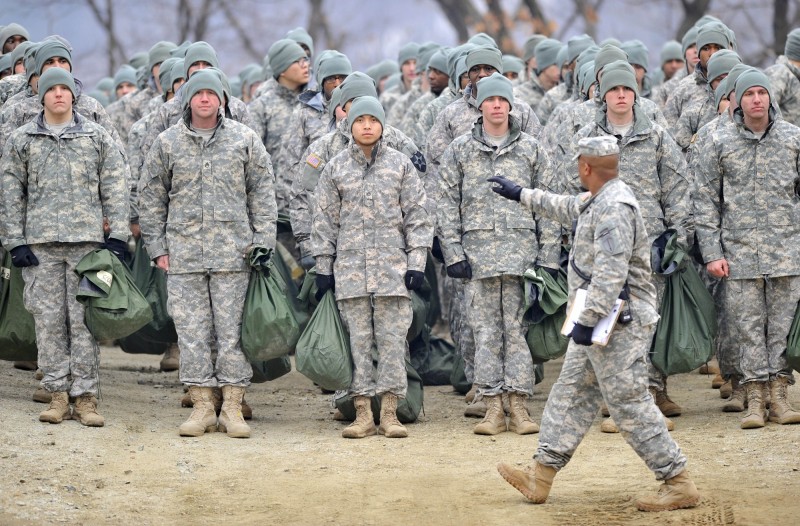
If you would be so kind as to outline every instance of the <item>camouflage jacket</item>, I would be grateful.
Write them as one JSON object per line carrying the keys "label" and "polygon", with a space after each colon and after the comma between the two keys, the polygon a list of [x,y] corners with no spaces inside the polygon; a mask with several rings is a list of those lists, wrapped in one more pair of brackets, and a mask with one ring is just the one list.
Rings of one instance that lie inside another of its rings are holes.
{"label": "camouflage jacket", "polygon": [[725,258],[729,265],[730,279],[754,279],[769,275],[775,277],[800,275],[800,259],[796,253],[800,244],[800,200],[797,195],[800,184],[800,129],[784,120],[776,118],[775,110],[770,110],[771,122],[761,139],[744,126],[741,111],[737,109],[733,119],[720,126],[707,137],[697,155],[695,164],[697,185],[694,202],[698,241],[705,263]]}
{"label": "camouflage jacket", "polygon": [[427,91],[419,96],[408,108],[400,121],[396,127],[402,131],[405,134],[414,139],[416,122],[424,108],[431,102],[437,98],[431,91]]}
{"label": "camouflage jacket", "polygon": [[146,115],[150,101],[154,97],[160,95],[149,85],[144,88],[128,94],[109,106],[109,115],[113,115],[113,122],[122,137],[126,137],[132,125],[137,121]]}
{"label": "camouflage jacket", "polygon": [[689,106],[692,101],[701,101],[708,97],[709,86],[705,74],[700,70],[699,63],[693,74],[685,77],[679,81],[673,92],[668,99],[663,112],[671,130],[674,128],[684,110]]}
{"label": "camouflage jacket", "polygon": [[659,109],[663,112],[669,97],[672,94],[679,84],[680,80],[684,78],[688,75],[687,69],[683,67],[674,74],[672,78],[654,87],[650,99],[658,105]]}
{"label": "camouflage jacket", "polygon": [[768,68],[765,72],[770,80],[772,94],[775,100],[773,102],[779,107],[783,119],[796,126],[800,126],[800,68],[790,63],[785,56],[779,56],[775,65]]}
{"label": "camouflage jacket", "polygon": [[673,137],[677,143],[684,151],[689,148],[694,137],[700,128],[715,118],[718,114],[715,104],[715,97],[713,92],[707,85],[705,95],[705,97],[694,97],[689,100],[683,105],[683,109],[676,123],[671,129]]}
{"label": "camouflage jacket", "polygon": [[633,316],[643,326],[654,324],[658,319],[655,287],[652,282],[650,262],[650,242],[634,191],[618,178],[608,181],[593,197],[586,193],[576,196],[563,196],[535,189],[523,189],[520,202],[538,214],[549,217],[564,224],[576,224],[568,272],[569,295],[568,310],[572,307],[577,289],[588,288],[585,306],[577,322],[592,327],[602,318],[609,314],[626,281],[630,289],[630,305]]}
{"label": "camouflage jacket", "polygon": [[[665,129],[651,121],[638,106],[634,104],[634,127],[626,137],[617,137],[620,151],[619,178],[627,184],[637,197],[649,238],[651,242],[668,228],[677,229],[678,240],[691,247],[694,234],[694,226],[686,161],[680,149]],[[571,160],[581,138],[612,134],[607,126],[605,107],[597,110],[595,122],[584,127],[574,137],[569,151],[565,156],[568,161],[558,167],[560,177],[563,182],[562,193],[576,196],[581,190],[576,160]]]}
{"label": "camouflage jacket", "polygon": [[28,84],[25,74],[15,74],[0,80],[0,107],[3,107],[9,98],[25,90]]}
{"label": "camouflage jacket", "polygon": [[487,177],[503,176],[524,187],[541,187],[540,181],[550,178],[550,163],[544,150],[535,138],[521,131],[519,122],[513,116],[509,120],[510,127],[508,140],[497,148],[486,141],[483,128],[483,117],[475,122],[471,133],[461,135],[450,144],[444,154],[440,172],[443,188],[443,196],[437,207],[437,218],[443,255],[447,266],[466,260],[471,264],[473,280],[504,275],[522,276],[527,268],[533,268],[539,254],[540,234],[535,216],[516,202],[498,196],[486,182]]}
{"label": "camouflage jacket", "polygon": [[688,169],[687,176],[691,185],[691,197],[694,203],[696,188],[696,176],[698,153],[703,149],[708,138],[718,129],[732,119],[729,111],[726,111],[722,114],[718,115],[712,120],[700,128],[695,136],[689,149],[686,153],[687,165]]}
{"label": "camouflage jacket", "polygon": [[432,243],[432,225],[427,212],[422,205],[426,199],[423,185],[414,167],[407,157],[379,142],[368,161],[360,148],[352,140],[347,148],[332,158],[323,171],[314,194],[311,242],[318,273],[336,277],[336,300],[370,295],[411,297],[403,282],[407,270],[424,271],[428,250]]}
{"label": "camouflage jacket", "polygon": [[274,189],[274,178],[269,156],[255,132],[241,123],[222,117],[213,135],[207,142],[189,127],[187,117],[158,136],[146,159],[146,171],[139,185],[140,225],[148,252],[153,259],[162,255],[170,255],[170,273],[204,272],[209,270],[246,272],[249,268],[245,257],[251,245],[275,248],[277,214]]}
{"label": "camouflage jacket", "polygon": [[537,75],[533,74],[532,75],[531,79],[522,82],[514,88],[514,95],[515,99],[521,100],[527,103],[535,111],[544,96],[546,92],[540,83]]}
{"label": "camouflage jacket", "polygon": [[0,238],[4,247],[9,250],[24,244],[98,242],[103,242],[103,219],[107,217],[111,228],[111,237],[124,241],[128,240],[128,200],[127,175],[124,157],[109,133],[101,126],[73,111],[73,125],[57,136],[45,126],[43,110],[36,118],[14,131],[6,143],[3,157],[0,163]]}
{"label": "camouflage jacket", "polygon": [[414,101],[420,97],[425,93],[422,89],[422,79],[419,75],[412,83],[411,88],[400,96],[391,106],[391,110],[386,112],[386,122],[398,128],[401,122]]}
{"label": "camouflage jacket", "polygon": [[402,78],[398,84],[382,92],[379,97],[379,100],[384,108],[386,115],[388,115],[394,105],[400,98],[403,95],[408,91],[405,86],[404,81],[403,83]]}
{"label": "camouflage jacket", "polygon": [[457,93],[448,87],[435,99],[423,108],[414,125],[413,134],[409,137],[418,145],[422,151],[426,151],[427,138],[429,133],[432,128],[439,113],[448,105],[454,101],[459,97],[459,93]]}
{"label": "camouflage jacket", "polygon": [[[301,175],[292,182],[291,195],[289,210],[293,233],[303,255],[310,254],[311,249],[308,243],[311,231],[310,201],[317,186],[320,175],[328,162],[345,149],[351,138],[346,118],[337,124],[335,129],[309,145],[303,156]],[[425,159],[412,141],[398,130],[390,125],[385,125],[381,142],[386,147],[398,151],[411,160],[418,172],[420,177],[424,177],[426,170]]]}
{"label": "camouflage jacket", "polygon": [[535,109],[536,114],[542,124],[545,125],[548,121],[551,115],[557,106],[563,102],[570,100],[572,95],[566,83],[562,82],[546,92]]}
{"label": "camouflage jacket", "polygon": [[294,181],[302,176],[303,170],[304,153],[309,145],[330,131],[331,121],[327,112],[327,102],[321,92],[306,91],[298,97],[300,104],[295,107],[289,125],[282,142],[282,158],[286,161],[289,171],[289,185],[290,189]]}

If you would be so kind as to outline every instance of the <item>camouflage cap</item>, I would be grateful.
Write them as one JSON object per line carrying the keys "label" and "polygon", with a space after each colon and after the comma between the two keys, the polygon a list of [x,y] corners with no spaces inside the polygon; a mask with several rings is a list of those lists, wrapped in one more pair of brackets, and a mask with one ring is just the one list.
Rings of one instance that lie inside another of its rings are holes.
{"label": "camouflage cap", "polygon": [[572,160],[576,160],[581,156],[600,157],[614,155],[619,155],[620,151],[617,141],[613,136],[605,135],[600,136],[583,138],[578,141],[577,151]]}

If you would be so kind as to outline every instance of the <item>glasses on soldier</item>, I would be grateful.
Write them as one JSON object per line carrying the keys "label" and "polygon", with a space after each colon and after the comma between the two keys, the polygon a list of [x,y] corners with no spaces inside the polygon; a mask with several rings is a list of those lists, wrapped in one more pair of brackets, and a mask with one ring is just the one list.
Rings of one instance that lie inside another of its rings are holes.
{"label": "glasses on soldier", "polygon": [[294,62],[295,63],[301,65],[299,66],[304,66],[308,64],[309,63],[309,59],[307,57],[303,57]]}

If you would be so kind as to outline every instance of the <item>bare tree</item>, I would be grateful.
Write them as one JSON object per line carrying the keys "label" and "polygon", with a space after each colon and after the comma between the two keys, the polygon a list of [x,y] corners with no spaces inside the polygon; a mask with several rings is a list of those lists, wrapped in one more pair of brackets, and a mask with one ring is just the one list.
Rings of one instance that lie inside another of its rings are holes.
{"label": "bare tree", "polygon": [[474,5],[471,0],[435,0],[447,19],[455,30],[459,41],[464,42],[470,37],[470,28],[474,27],[482,18],[481,14]]}
{"label": "bare tree", "polygon": [[107,58],[108,64],[108,74],[113,75],[118,65],[126,62],[126,55],[122,45],[118,40],[114,24],[114,0],[85,0],[96,19],[98,23],[105,33],[108,44]]}
{"label": "bare tree", "polygon": [[685,33],[702,17],[706,14],[709,8],[711,0],[680,0],[680,5],[682,6],[684,14],[683,19],[676,32],[676,38],[679,42]]}
{"label": "bare tree", "polygon": [[315,42],[325,42],[327,49],[339,49],[344,42],[346,33],[342,32],[337,35],[333,32],[323,6],[323,0],[309,0],[310,13],[308,23],[308,30]]}

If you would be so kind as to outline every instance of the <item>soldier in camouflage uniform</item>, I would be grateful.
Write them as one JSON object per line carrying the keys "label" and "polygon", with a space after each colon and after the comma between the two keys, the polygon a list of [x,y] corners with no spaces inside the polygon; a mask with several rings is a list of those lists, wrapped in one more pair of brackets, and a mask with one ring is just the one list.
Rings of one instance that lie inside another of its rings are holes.
{"label": "soldier in camouflage uniform", "polygon": [[426,72],[428,63],[435,52],[439,50],[440,46],[433,42],[427,42],[419,47],[417,57],[415,64],[415,77],[411,84],[410,89],[401,95],[392,105],[391,109],[387,113],[387,122],[398,128],[405,132],[401,127],[402,122],[414,102],[425,94],[429,93],[430,89]]}
{"label": "soldier in camouflage uniform", "polygon": [[556,86],[559,82],[561,73],[557,58],[562,46],[558,40],[545,38],[534,49],[534,59],[536,63],[536,68],[530,71],[530,78],[526,81],[520,83],[514,90],[515,99],[523,101],[533,108],[537,108],[545,93]]}
{"label": "soldier in camouflage uniform", "polygon": [[411,89],[413,81],[416,79],[416,64],[418,57],[420,45],[414,42],[410,42],[401,47],[398,53],[398,58],[397,63],[400,67],[400,82],[394,86],[387,88],[380,93],[380,101],[386,112],[390,112],[393,106],[401,97]]}
{"label": "soldier in camouflage uniform", "polygon": [[408,108],[397,127],[404,133],[416,141],[416,125],[420,115],[427,105],[442,95],[448,87],[449,83],[448,63],[447,56],[448,58],[449,48],[442,48],[435,51],[428,62],[427,69],[419,74],[425,76],[428,87],[428,90],[413,102]]}
{"label": "soldier in camouflage uniform", "polygon": [[[526,398],[533,396],[533,365],[522,322],[524,309],[522,274],[536,263],[539,244],[536,220],[533,215],[510,202],[498,199],[485,183],[486,176],[499,174],[529,186],[537,187],[542,179],[549,178],[549,160],[536,139],[521,131],[518,119],[509,116],[514,100],[511,81],[497,73],[478,81],[477,105],[482,114],[475,123],[471,133],[460,136],[448,146],[443,156],[440,173],[443,186],[443,197],[437,209],[441,245],[449,277],[466,279],[465,292],[468,319],[475,339],[474,378],[477,399],[485,398],[487,409],[484,418],[474,429],[475,434],[494,435],[507,430],[520,434],[536,433],[540,428],[531,419],[525,404]],[[507,428],[501,397],[504,392],[509,394],[510,420]]]}
{"label": "soldier in camouflage uniform", "polygon": [[7,100],[18,93],[24,91],[28,83],[28,79],[26,75],[24,57],[30,48],[32,54],[35,49],[36,43],[30,42],[24,42],[18,45],[10,55],[14,74],[1,80],[0,81],[0,109],[4,105]]}
{"label": "soldier in camouflage uniform", "polygon": [[781,112],[783,119],[796,126],[800,126],[800,27],[789,33],[785,46],[784,55],[778,57],[775,64],[764,71],[770,80],[773,95],[775,99],[773,103],[777,105]]}
{"label": "soldier in camouflage uniform", "polygon": [[125,162],[121,152],[108,132],[72,109],[77,90],[72,75],[62,68],[50,68],[39,78],[40,100],[44,107],[36,118],[17,129],[7,141],[0,168],[0,237],[4,247],[11,252],[13,265],[23,268],[25,308],[33,314],[39,348],[38,363],[44,375],[42,385],[52,396],[49,408],[38,417],[42,422],[59,423],[70,416],[69,396],[75,397],[75,415],[84,425],[102,426],[105,420],[97,412],[99,348],[84,323],[84,306],[76,300],[79,282],[75,267],[84,256],[103,242],[104,215],[109,220],[110,236],[106,246],[122,257],[127,250],[128,193]]}
{"label": "soldier in camouflage uniform", "polygon": [[[189,389],[194,408],[190,418],[178,428],[181,436],[199,436],[218,427],[232,437],[249,437],[250,429],[242,418],[241,402],[252,375],[252,369],[241,348],[242,311],[249,275],[245,257],[256,247],[274,248],[277,216],[270,159],[258,137],[250,128],[225,117],[221,106],[225,97],[219,76],[210,69],[194,73],[183,89],[186,111],[182,121],[159,136],[148,154],[145,175],[140,182],[140,222],[148,253],[158,266],[168,272],[168,307],[175,324],[181,351],[180,379]],[[218,423],[211,390],[218,386],[222,388],[223,402]],[[212,339],[219,355],[214,366],[211,356]]]}
{"label": "soldier in camouflage uniform", "polygon": [[698,61],[698,57],[696,45],[697,31],[697,27],[691,27],[684,35],[681,42],[681,56],[683,57],[684,67],[680,68],[670,79],[659,85],[655,88],[651,99],[656,102],[661,110],[663,111],[669,98],[678,87],[683,78],[694,73],[695,67]]}
{"label": "soldier in camouflage uniform", "polygon": [[[760,70],[750,69],[740,75],[734,84],[737,107],[732,120],[721,125],[707,137],[695,161],[697,188],[694,200],[698,242],[710,275],[725,279],[725,310],[738,352],[739,367],[747,398],[747,412],[740,425],[745,429],[764,427],[766,419],[783,424],[800,422],[800,413],[791,407],[787,399],[787,387],[795,382],[786,360],[786,340],[800,296],[800,269],[793,251],[800,241],[796,228],[799,211],[797,191],[800,180],[800,129],[776,116],[768,79]],[[769,384],[770,406],[768,416],[762,391]]]}
{"label": "soldier in camouflage uniform", "polygon": [[576,67],[577,58],[586,49],[594,44],[593,39],[584,33],[583,35],[570,38],[566,45],[566,54],[563,58],[563,63],[558,63],[561,68],[563,64],[562,73],[563,82],[547,92],[542,99],[536,109],[536,113],[543,125],[547,123],[556,107],[564,102],[575,98],[574,90],[576,81],[575,75],[577,74]]}
{"label": "soldier in camouflage uniform", "polygon": [[11,53],[19,45],[30,39],[28,31],[22,26],[16,23],[10,23],[10,24],[0,27],[0,46],[3,46],[0,50],[0,55]]}
{"label": "soldier in camouflage uniform", "polygon": [[[342,118],[356,97],[363,96],[377,97],[375,82],[363,72],[354,72],[339,86],[341,114],[336,116],[338,123],[335,129],[311,144],[304,153],[303,172],[300,178],[293,181],[290,208],[293,233],[301,254],[301,264],[308,269],[313,265],[309,240],[311,232],[311,222],[310,203],[321,173],[329,161],[340,152],[346,149],[347,145],[352,139],[347,119]],[[410,139],[387,123],[382,130],[382,144],[403,154],[409,158],[418,171],[420,177],[424,177],[427,167],[424,156]]]}
{"label": "soldier in camouflage uniform", "polygon": [[[557,195],[537,189],[523,189],[511,180],[496,176],[489,180],[501,185],[492,189],[505,197],[517,200],[537,214],[548,215],[564,224],[576,224],[568,274],[569,292],[568,309],[573,307],[578,288],[586,290],[586,301],[575,325],[559,377],[552,389],[544,410],[535,461],[523,470],[502,462],[497,467],[502,477],[535,504],[546,502],[555,474],[569,462],[592,423],[602,400],[606,402],[612,415],[619,423],[626,441],[663,484],[657,495],[638,498],[635,504],[641,511],[663,511],[696,506],[700,497],[686,470],[686,458],[670,435],[646,385],[646,356],[658,320],[655,288],[651,282],[650,253],[651,244],[635,193],[617,175],[619,149],[613,136],[582,138],[578,146],[580,180],[588,192],[577,196]],[[633,320],[626,324],[617,323],[607,346],[593,344],[592,333],[599,320],[608,315],[626,282],[630,290],[629,304]]]}
{"label": "soldier in camouflage uniform", "polygon": [[[329,161],[320,177],[313,200],[312,246],[316,262],[319,296],[334,288],[338,306],[349,333],[354,369],[350,391],[356,407],[356,420],[341,433],[346,438],[362,438],[376,433],[370,403],[370,396],[381,395],[380,433],[390,438],[407,436],[407,430],[396,418],[398,398],[404,398],[407,390],[407,378],[404,363],[406,352],[406,337],[412,318],[409,290],[416,290],[423,285],[427,253],[432,241],[433,228],[424,204],[426,200],[424,188],[415,168],[405,155],[386,146],[381,138],[385,113],[376,97],[359,97],[354,100],[348,110],[347,122],[351,125],[352,139],[346,149]],[[377,350],[378,362],[377,379],[373,378],[372,351]]]}

